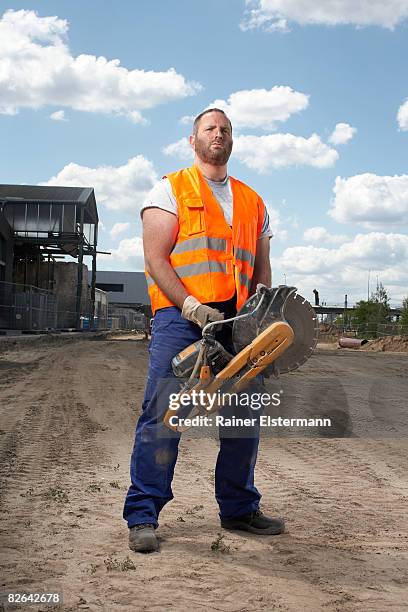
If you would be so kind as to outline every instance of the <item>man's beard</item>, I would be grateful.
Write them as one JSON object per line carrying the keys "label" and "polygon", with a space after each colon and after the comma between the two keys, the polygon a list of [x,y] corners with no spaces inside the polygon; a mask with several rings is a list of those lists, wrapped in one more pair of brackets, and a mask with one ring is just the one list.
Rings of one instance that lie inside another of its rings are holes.
{"label": "man's beard", "polygon": [[221,148],[212,148],[212,143],[208,145],[197,136],[195,138],[195,152],[202,161],[217,166],[222,166],[226,164],[231,154],[233,143],[232,139],[228,141],[220,142]]}

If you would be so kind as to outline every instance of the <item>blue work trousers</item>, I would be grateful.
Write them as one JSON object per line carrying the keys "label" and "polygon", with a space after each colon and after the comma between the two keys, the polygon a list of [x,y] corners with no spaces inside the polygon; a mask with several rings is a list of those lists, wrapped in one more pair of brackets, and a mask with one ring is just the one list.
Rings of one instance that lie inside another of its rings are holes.
{"label": "blue work trousers", "polygon": [[[149,362],[148,375],[142,407],[142,413],[137,423],[133,450],[131,457],[130,471],[131,483],[125,501],[123,515],[130,528],[138,524],[149,523],[157,527],[159,514],[166,503],[173,499],[171,486],[177,457],[180,434],[171,431],[162,423],[163,417],[169,406],[169,394],[178,390],[179,383],[172,372],[171,361],[174,356],[189,345],[201,338],[201,331],[198,326],[182,318],[180,310],[174,306],[157,310],[153,323],[152,336],[149,348]],[[254,470],[257,456],[259,437],[259,427],[252,428],[250,434],[232,438],[230,428],[225,437],[219,427],[220,447],[215,470],[215,494],[220,510],[220,517],[228,519],[257,510],[261,496],[254,485]]]}

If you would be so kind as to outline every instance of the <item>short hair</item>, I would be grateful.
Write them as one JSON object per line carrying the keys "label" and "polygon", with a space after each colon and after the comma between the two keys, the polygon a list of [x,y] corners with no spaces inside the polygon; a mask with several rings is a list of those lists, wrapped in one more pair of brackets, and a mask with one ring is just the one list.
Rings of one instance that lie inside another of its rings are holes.
{"label": "short hair", "polygon": [[202,117],[207,114],[213,112],[217,112],[221,113],[225,116],[228,121],[230,126],[231,132],[232,134],[232,125],[230,120],[224,111],[218,108],[209,108],[200,113],[194,120],[193,127],[193,134],[196,135],[197,133],[199,124]]}

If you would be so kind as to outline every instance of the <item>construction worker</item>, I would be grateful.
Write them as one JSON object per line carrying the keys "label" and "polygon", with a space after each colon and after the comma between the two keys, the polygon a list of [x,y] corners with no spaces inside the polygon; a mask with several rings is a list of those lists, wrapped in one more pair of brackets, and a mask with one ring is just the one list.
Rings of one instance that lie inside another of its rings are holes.
{"label": "construction worker", "polygon": [[[131,482],[125,502],[123,515],[129,526],[129,546],[133,551],[146,552],[159,550],[155,532],[159,514],[165,504],[173,498],[171,486],[177,455],[180,434],[168,435],[169,431],[162,423],[164,413],[168,407],[169,388],[167,382],[174,380],[171,365],[172,358],[187,346],[201,338],[201,330],[207,323],[233,316],[260,283],[271,286],[271,272],[269,256],[269,240],[272,235],[265,206],[258,194],[245,184],[227,175],[227,163],[233,147],[231,122],[222,110],[209,108],[195,119],[190,144],[195,154],[193,166],[168,175],[154,187],[142,209],[144,255],[147,281],[154,316],[149,353],[149,369],[141,415],[137,424],[130,468]],[[220,436],[220,447],[215,470],[215,492],[220,511],[221,527],[228,529],[240,529],[259,534],[278,534],[284,531],[283,519],[266,517],[259,509],[260,494],[254,485],[254,471],[258,448],[259,426],[248,436]]]}

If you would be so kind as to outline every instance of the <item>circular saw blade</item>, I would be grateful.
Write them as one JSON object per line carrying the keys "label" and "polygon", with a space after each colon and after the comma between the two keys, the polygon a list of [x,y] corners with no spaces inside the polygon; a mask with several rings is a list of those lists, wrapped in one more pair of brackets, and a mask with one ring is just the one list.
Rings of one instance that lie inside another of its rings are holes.
{"label": "circular saw blade", "polygon": [[[316,347],[318,335],[318,322],[316,314],[309,302],[296,292],[296,288],[282,286],[269,291],[259,309],[255,314],[235,321],[233,327],[233,343],[235,349],[238,353],[271,324],[280,320],[286,321],[292,328],[294,332],[294,342],[279,358],[264,370],[263,374],[277,376],[297,369],[310,357]],[[243,305],[238,314],[245,314],[251,312],[258,304],[261,296],[257,292]]]}

